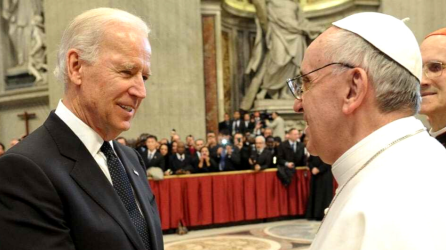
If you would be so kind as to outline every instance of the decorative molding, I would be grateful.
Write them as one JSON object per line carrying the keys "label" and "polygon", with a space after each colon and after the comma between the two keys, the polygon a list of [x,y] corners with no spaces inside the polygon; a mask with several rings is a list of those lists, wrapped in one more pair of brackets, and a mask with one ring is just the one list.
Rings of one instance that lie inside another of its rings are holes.
{"label": "decorative molding", "polygon": [[251,18],[255,18],[255,13],[256,11],[254,5],[248,2],[250,1],[247,0],[224,0],[222,5],[225,10],[232,14],[236,16]]}
{"label": "decorative molding", "polygon": [[40,87],[26,88],[7,91],[0,93],[0,106],[3,107],[16,104],[27,102],[33,102],[37,100],[41,101],[48,102],[49,96],[48,86],[38,86]]}

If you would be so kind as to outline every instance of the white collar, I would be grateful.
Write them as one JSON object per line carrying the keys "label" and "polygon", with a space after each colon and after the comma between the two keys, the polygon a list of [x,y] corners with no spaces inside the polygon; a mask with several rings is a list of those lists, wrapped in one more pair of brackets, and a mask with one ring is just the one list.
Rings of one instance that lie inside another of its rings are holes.
{"label": "white collar", "polygon": [[436,137],[444,133],[446,133],[446,127],[443,128],[439,130],[434,132],[433,130],[432,132],[432,127],[429,132],[432,137]]}
{"label": "white collar", "polygon": [[375,154],[380,150],[390,143],[403,136],[424,128],[423,124],[413,116],[395,120],[394,121],[380,128],[369,135],[356,144],[344,153],[340,158],[336,160],[332,167],[333,175],[341,188],[351,177],[360,168]]}
{"label": "white collar", "polygon": [[[96,155],[100,149],[104,141],[95,131],[81,120],[73,113],[63,104],[62,100],[60,100],[56,109],[55,114],[71,129],[82,142],[85,146],[92,156]],[[113,149],[113,143],[109,142]]]}
{"label": "white collar", "polygon": [[154,154],[158,151],[156,149],[152,151],[148,150],[148,154],[156,155]]}

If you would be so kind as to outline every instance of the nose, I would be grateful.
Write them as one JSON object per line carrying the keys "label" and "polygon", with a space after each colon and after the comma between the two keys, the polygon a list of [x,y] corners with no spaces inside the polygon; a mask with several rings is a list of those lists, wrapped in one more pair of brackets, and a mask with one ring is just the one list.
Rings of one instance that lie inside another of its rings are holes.
{"label": "nose", "polygon": [[144,79],[143,81],[142,77],[136,77],[135,81],[133,85],[129,90],[130,95],[134,96],[140,99],[144,99],[146,96],[146,89]]}
{"label": "nose", "polygon": [[302,103],[302,100],[300,99],[295,99],[294,103],[293,108],[296,113],[303,113],[304,111]]}
{"label": "nose", "polygon": [[421,86],[424,86],[425,87],[430,84],[432,80],[428,78],[424,72],[423,71],[421,82]]}

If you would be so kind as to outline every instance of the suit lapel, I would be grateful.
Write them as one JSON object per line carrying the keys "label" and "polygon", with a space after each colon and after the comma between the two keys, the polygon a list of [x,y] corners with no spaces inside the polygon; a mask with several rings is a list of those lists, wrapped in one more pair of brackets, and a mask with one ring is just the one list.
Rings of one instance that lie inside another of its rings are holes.
{"label": "suit lapel", "polygon": [[130,240],[134,245],[136,249],[143,249],[144,245],[131,221],[123,204],[110,183],[94,159],[77,136],[72,131],[53,111],[44,124],[55,141],[59,149],[61,154],[74,160],[74,166],[70,174],[77,184],[119,224]]}
{"label": "suit lapel", "polygon": [[[149,230],[149,236],[151,237],[151,241],[152,249],[158,249],[156,237],[155,238],[156,232],[155,224],[153,220],[152,207],[149,202],[148,181],[144,172],[142,172],[142,167],[134,166],[139,162],[132,162],[123,151],[118,144],[114,140],[113,142],[114,148],[117,154],[124,166],[127,172],[135,194],[136,198],[138,199],[141,210],[143,213],[147,223]],[[143,175],[144,177],[142,182],[141,178]]]}
{"label": "suit lapel", "polygon": [[119,197],[110,183],[102,171],[86,149],[80,151],[79,157],[71,173],[72,178],[110,215],[122,228],[133,243],[137,249],[144,248],[143,243],[139,236],[139,235],[130,219],[127,211]]}

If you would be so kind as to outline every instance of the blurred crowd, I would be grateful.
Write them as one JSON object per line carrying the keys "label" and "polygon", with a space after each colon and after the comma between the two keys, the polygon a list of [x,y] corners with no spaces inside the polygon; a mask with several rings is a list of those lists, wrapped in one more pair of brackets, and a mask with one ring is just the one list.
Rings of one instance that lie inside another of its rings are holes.
{"label": "blurred crowd", "polygon": [[148,133],[141,134],[135,142],[131,143],[124,137],[117,138],[118,142],[135,148],[140,155],[146,166],[148,176],[160,181],[165,175],[174,175],[228,171],[246,170],[251,169],[257,171],[269,168],[274,168],[279,165],[293,170],[297,166],[305,166],[308,154],[303,143],[303,133],[295,128],[285,131],[283,119],[277,113],[265,114],[258,112],[251,114],[245,113],[241,119],[240,112],[236,111],[231,118],[229,114],[225,114],[225,120],[219,123],[219,131],[210,131],[206,134],[206,138],[196,138],[193,134],[183,137],[172,129],[170,138],[159,138],[155,135]]}

